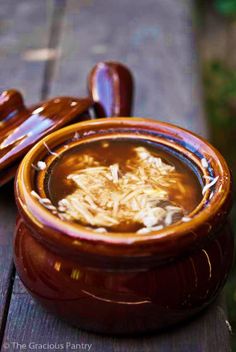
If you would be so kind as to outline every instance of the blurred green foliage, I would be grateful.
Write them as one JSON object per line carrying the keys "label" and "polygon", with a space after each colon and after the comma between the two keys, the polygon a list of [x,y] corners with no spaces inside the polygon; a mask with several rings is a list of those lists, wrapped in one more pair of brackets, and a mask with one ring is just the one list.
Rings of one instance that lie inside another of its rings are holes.
{"label": "blurred green foliage", "polygon": [[215,0],[215,6],[216,8],[221,14],[229,16],[235,16],[236,14],[236,0]]}
{"label": "blurred green foliage", "polygon": [[[203,72],[205,95],[205,101],[206,111],[211,132],[211,142],[220,150],[227,160],[231,168],[234,178],[234,183],[236,186],[236,70],[228,68],[224,63],[215,61],[205,64]],[[234,267],[228,280],[225,288],[229,320],[232,327],[232,351],[236,351],[236,264]],[[232,223],[236,234],[236,205],[235,203],[232,212]],[[235,202],[235,193],[234,195],[234,204]]]}
{"label": "blurred green foliage", "polygon": [[[236,71],[229,68],[220,62],[215,61],[205,65],[204,70],[204,78],[205,100],[206,109],[211,131],[211,140],[222,152],[228,160],[228,161],[236,176],[236,146],[234,142],[236,137]],[[234,143],[230,143],[231,140]]]}

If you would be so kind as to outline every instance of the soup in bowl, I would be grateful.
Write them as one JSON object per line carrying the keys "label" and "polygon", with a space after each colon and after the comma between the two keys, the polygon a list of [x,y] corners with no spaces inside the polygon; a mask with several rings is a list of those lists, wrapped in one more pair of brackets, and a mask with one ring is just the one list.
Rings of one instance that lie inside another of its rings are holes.
{"label": "soup in bowl", "polygon": [[14,242],[14,258],[17,270],[26,288],[43,306],[75,325],[92,331],[110,333],[130,333],[151,331],[177,323],[199,312],[213,300],[223,286],[232,264],[233,248],[233,237],[227,220],[231,204],[231,176],[224,158],[206,141],[190,132],[172,125],[151,120],[138,118],[111,118],[78,123],[62,129],[43,139],[26,155],[19,168],[15,184],[15,192],[19,213]]}

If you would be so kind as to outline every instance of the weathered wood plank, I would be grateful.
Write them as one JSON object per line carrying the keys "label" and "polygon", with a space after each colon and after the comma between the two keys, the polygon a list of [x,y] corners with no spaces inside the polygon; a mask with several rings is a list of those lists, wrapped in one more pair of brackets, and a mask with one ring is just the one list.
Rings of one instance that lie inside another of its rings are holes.
{"label": "weathered wood plank", "polygon": [[[148,336],[128,337],[110,337],[88,333],[72,327],[43,310],[38,304],[33,301],[25,290],[18,277],[14,286],[13,295],[8,318],[8,324],[4,343],[8,346],[13,346],[14,340],[21,344],[25,344],[29,349],[29,343],[33,342],[37,344],[54,344],[54,349],[56,352],[56,346],[60,345],[64,346],[64,351],[69,351],[73,350],[73,344],[87,344],[92,346],[90,352],[151,352],[155,351],[172,352],[210,352],[221,351],[228,352],[230,349],[226,342],[228,338],[228,330],[225,321],[226,317],[221,304],[218,300],[205,312],[196,318],[170,330],[160,333]],[[3,347],[2,351],[7,351]],[[81,349],[88,351],[88,346],[87,349]]]}
{"label": "weathered wood plank", "polygon": [[[39,101],[42,84],[45,61],[30,61],[26,60],[29,50],[34,50],[47,47],[51,23],[53,4],[51,0],[44,0],[39,2],[30,0],[18,1],[9,0],[7,1],[2,1],[0,7],[0,65],[1,69],[0,78],[0,90],[11,88],[17,88],[23,91],[27,96],[27,102]],[[1,188],[0,201],[0,300],[0,344],[4,330],[5,320],[7,316],[8,307],[11,291],[12,280],[14,277],[14,270],[12,260],[12,236],[15,224],[15,217],[16,211],[14,203],[13,182]]]}
{"label": "weathered wood plank", "polygon": [[67,0],[67,9],[62,36],[61,49],[62,54],[57,66],[51,92],[52,95],[58,94],[81,95],[86,94],[86,77],[88,72],[96,62],[106,60],[118,60],[128,65],[134,73],[136,84],[136,95],[134,115],[151,117],[181,125],[206,136],[206,126],[202,111],[201,98],[201,92],[199,83],[198,62],[196,54],[192,23],[192,10],[193,0],[147,0],[143,1],[132,0],[128,1],[124,0],[101,0],[97,1],[93,0],[86,1],[82,0]]}
{"label": "weathered wood plank", "polygon": [[[0,91],[11,88],[15,88],[21,90],[24,94],[28,103],[37,102],[41,97],[42,84],[44,77],[45,61],[49,52],[45,50],[48,46],[54,0],[44,0],[38,1],[24,0],[22,1],[9,0],[5,1],[1,1],[0,12],[0,65],[1,69],[0,78]],[[51,55],[54,53],[51,50]]]}
{"label": "weathered wood plank", "polygon": [[0,206],[0,269],[1,267],[0,274],[0,339],[3,332],[2,322],[4,323],[7,313],[7,306],[8,294],[11,289],[11,279],[13,275],[12,254],[11,244],[12,240],[12,235],[15,223],[15,211],[13,189],[13,183],[9,183],[9,184],[2,188],[1,187]]}
{"label": "weathered wood plank", "polygon": [[[86,75],[91,66],[98,61],[110,59],[123,61],[133,70],[136,78],[137,94],[135,109],[137,115],[154,117],[180,124],[206,136],[206,129],[201,108],[201,93],[198,81],[196,55],[193,45],[191,14],[192,1],[172,0],[149,0],[143,1],[132,0],[128,1],[103,0],[95,1],[67,0],[67,7],[61,42],[61,56],[56,66],[56,70],[51,72],[52,83],[48,90],[52,96],[57,94],[86,95],[85,86]],[[127,352],[169,351],[180,352],[201,352],[230,351],[228,332],[225,315],[222,304],[219,300],[204,313],[197,318],[177,328],[151,336],[132,338],[118,338],[95,335],[73,328],[47,313],[31,300],[17,277],[14,285],[13,292],[5,334],[4,343],[9,343],[12,349],[12,342],[25,343],[29,347],[29,342],[63,344],[65,350],[72,350],[71,344],[67,349],[66,343],[92,344],[91,351],[101,352]],[[2,351],[6,350],[3,345]]]}

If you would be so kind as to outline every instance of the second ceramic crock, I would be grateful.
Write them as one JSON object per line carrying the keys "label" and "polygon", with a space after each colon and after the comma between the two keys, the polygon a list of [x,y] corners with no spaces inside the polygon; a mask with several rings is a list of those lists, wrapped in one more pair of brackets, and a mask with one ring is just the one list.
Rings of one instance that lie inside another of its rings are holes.
{"label": "second ceramic crock", "polygon": [[[14,260],[20,277],[30,294],[46,308],[75,325],[92,331],[110,333],[133,333],[151,331],[171,325],[187,318],[198,312],[209,304],[216,296],[224,284],[232,264],[233,248],[233,238],[228,223],[228,216],[231,204],[231,178],[229,170],[222,156],[206,141],[190,132],[172,125],[151,120],[136,118],[111,118],[79,123],[60,130],[43,139],[27,154],[19,168],[15,184],[15,193],[19,214],[14,241]],[[191,215],[191,221],[184,223],[177,223],[157,232],[144,235],[116,233],[112,235],[95,233],[82,226],[64,222],[44,208],[32,195],[32,190],[43,194],[43,183],[47,170],[37,172],[32,166],[43,160],[49,164],[67,148],[77,143],[96,139],[124,137],[154,141],[174,152],[198,171],[203,185],[209,184],[201,202]],[[209,179],[216,181],[211,187]],[[54,152],[48,155],[48,149]]]}

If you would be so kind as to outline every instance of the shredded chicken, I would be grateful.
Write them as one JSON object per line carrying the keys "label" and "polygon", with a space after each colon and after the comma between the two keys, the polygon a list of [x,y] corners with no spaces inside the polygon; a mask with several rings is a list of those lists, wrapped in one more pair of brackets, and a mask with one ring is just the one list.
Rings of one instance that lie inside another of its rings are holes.
{"label": "shredded chicken", "polygon": [[142,234],[161,229],[173,223],[176,215],[180,218],[184,215],[183,209],[172,204],[169,200],[169,191],[179,180],[179,174],[175,171],[175,167],[167,164],[160,158],[154,156],[146,149],[142,147],[135,148],[136,156],[126,162],[125,172],[118,163],[108,166],[101,165],[90,156],[84,156],[84,164],[79,166],[78,171],[68,175],[67,179],[75,184],[77,188],[74,192],[58,202],[58,210],[60,213],[60,218],[69,221],[78,221],[85,225],[102,228],[101,232],[109,228],[112,228],[122,223],[137,223],[142,228],[136,232]]}

